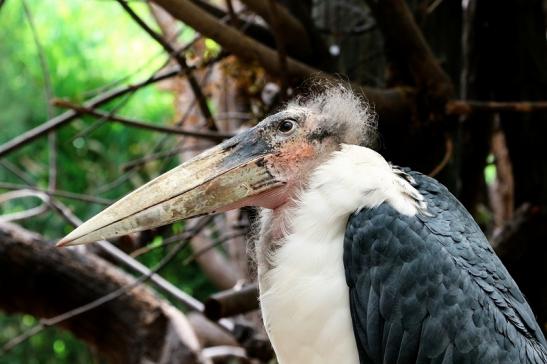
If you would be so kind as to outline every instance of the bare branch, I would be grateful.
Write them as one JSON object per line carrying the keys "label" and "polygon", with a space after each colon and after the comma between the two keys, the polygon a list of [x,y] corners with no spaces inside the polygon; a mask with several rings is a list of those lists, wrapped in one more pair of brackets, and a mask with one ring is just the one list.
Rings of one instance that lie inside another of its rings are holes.
{"label": "bare branch", "polygon": [[453,156],[454,148],[453,142],[451,138],[452,137],[446,136],[445,139],[445,152],[441,161],[427,176],[434,177],[440,173],[446,166],[452,157]]}
{"label": "bare branch", "polygon": [[144,30],[157,42],[161,45],[170,56],[174,58],[185,75],[195,96],[198,101],[198,105],[203,116],[212,129],[216,128],[213,116],[210,111],[205,97],[200,87],[198,82],[192,72],[191,68],[187,65],[186,60],[181,54],[182,53],[176,51],[171,45],[145,23],[130,7],[125,0],[116,0],[139,26]]}
{"label": "bare branch", "polygon": [[520,112],[525,113],[543,111],[547,110],[547,101],[489,101],[467,100],[450,100],[446,106],[446,113],[449,115],[466,115],[475,112]]}
{"label": "bare branch", "polygon": [[214,294],[205,301],[205,316],[215,321],[225,317],[229,317],[234,316],[258,309],[259,307],[259,293],[257,284],[250,284],[241,288],[222,291]]}
{"label": "bare branch", "polygon": [[[79,116],[78,112],[71,110],[57,116],[1,145],[0,146],[0,158],[9,153],[54,130],[65,125]],[[93,108],[100,106],[128,93],[132,92],[141,88],[175,76],[180,73],[180,69],[177,67],[164,70],[157,73],[145,80],[137,83],[107,91],[99,95],[84,103],[85,107]]]}
{"label": "bare branch", "polygon": [[394,54],[397,61],[408,66],[419,89],[424,90],[438,109],[437,111],[441,111],[447,101],[452,97],[454,92],[452,81],[439,64],[415,20],[405,0],[386,0],[380,1],[368,0],[367,2],[374,12],[377,21],[380,25],[388,47]]}
{"label": "bare branch", "polygon": [[202,349],[202,357],[209,359],[222,359],[237,358],[244,361],[241,363],[251,363],[246,354],[245,349],[237,346],[216,346],[214,347],[210,347]]}
{"label": "bare branch", "polygon": [[175,127],[171,127],[161,126],[137,120],[119,116],[88,107],[78,105],[65,100],[58,99],[53,102],[57,107],[69,108],[81,114],[88,114],[102,119],[103,120],[108,120],[132,127],[170,134],[183,135],[212,140],[218,142],[232,137],[235,135],[216,132],[205,132],[185,130]]}
{"label": "bare branch", "polygon": [[48,209],[47,201],[49,196],[45,194],[39,192],[28,190],[19,190],[7,192],[0,195],[0,205],[8,201],[16,199],[31,197],[40,199],[42,202],[41,204],[35,207],[29,209],[8,214],[0,215],[0,222],[11,222],[30,218],[41,214],[47,211]]}
{"label": "bare branch", "polygon": [[[235,29],[221,23],[211,15],[205,12],[188,0],[154,0],[154,2],[161,6],[174,16],[205,36],[212,38],[224,48],[243,59],[250,61],[256,61],[269,72],[273,75],[281,76],[281,72],[276,52],[241,33]],[[363,94],[375,107],[376,111],[381,115],[385,114],[390,115],[397,113],[408,113],[412,110],[413,98],[412,90],[405,88],[397,88],[384,90],[354,85],[356,91]],[[291,84],[315,75],[320,75],[326,78],[332,79],[335,78],[303,63],[287,57],[287,66]]]}
{"label": "bare branch", "polygon": [[241,2],[248,6],[251,10],[255,12],[260,16],[272,27],[277,45],[280,40],[289,47],[294,53],[299,55],[303,58],[307,58],[311,56],[312,52],[312,45],[307,31],[303,24],[296,18],[283,6],[278,4],[274,4],[276,11],[272,12],[272,0],[242,0]]}
{"label": "bare branch", "polygon": [[[38,52],[40,66],[44,83],[44,93],[48,120],[54,117],[54,111],[49,101],[53,98],[53,88],[47,59],[38,35],[35,25],[33,16],[26,0],[22,1],[24,12],[29,24],[34,42]],[[57,173],[57,142],[56,133],[53,131],[48,134],[49,144],[49,179],[48,183],[49,189],[56,189]]]}
{"label": "bare branch", "polygon": [[[0,285],[0,306],[7,312],[25,312],[41,317],[47,317],[21,335],[4,344],[1,351],[6,352],[47,327],[58,324],[74,333],[80,338],[97,347],[100,353],[112,362],[143,362],[145,358],[158,363],[194,363],[199,344],[182,314],[166,303],[160,300],[145,287],[135,287],[142,279],[136,280],[100,258],[89,254],[81,254],[72,249],[57,249],[39,237],[12,224],[0,224],[0,272],[5,276],[17,276],[17,280],[1,280]],[[176,349],[179,355],[174,359],[164,358],[164,351]],[[77,309],[64,311],[78,305]]]}
{"label": "bare branch", "polygon": [[53,196],[75,200],[86,202],[94,203],[104,205],[110,205],[113,201],[99,197],[83,194],[74,193],[69,191],[44,189],[37,187],[29,185],[16,184],[4,182],[0,182],[0,189],[15,190],[26,189],[34,191],[43,192],[49,196]]}

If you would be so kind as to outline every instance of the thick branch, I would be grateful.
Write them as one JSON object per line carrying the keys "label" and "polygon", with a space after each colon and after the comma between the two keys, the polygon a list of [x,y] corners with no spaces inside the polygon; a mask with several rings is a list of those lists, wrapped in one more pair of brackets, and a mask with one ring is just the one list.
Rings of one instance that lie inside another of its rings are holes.
{"label": "thick branch", "polygon": [[[242,33],[218,21],[212,16],[205,12],[188,0],[154,0],[154,2],[161,6],[175,17],[193,28],[205,36],[215,40],[225,49],[248,61],[256,61],[270,73],[276,76],[281,76],[282,72],[278,60],[277,53],[271,49],[246,36]],[[381,115],[391,115],[395,113],[408,114],[412,108],[412,96],[408,89],[398,88],[385,90],[358,86],[354,86],[358,92],[362,93],[375,107],[376,111]],[[291,79],[289,81],[293,84],[316,75],[320,75],[326,78],[333,79],[332,75],[325,74],[318,70],[292,58],[287,57],[287,70]]]}
{"label": "thick branch", "polygon": [[204,315],[215,321],[225,317],[229,317],[249,312],[259,308],[259,303],[258,299],[259,293],[257,284],[251,284],[239,289],[232,289],[216,293],[209,297],[205,302],[205,308]]}
{"label": "thick branch", "polygon": [[[306,58],[310,56],[312,52],[311,43],[306,29],[301,22],[292,15],[285,7],[280,4],[276,4],[276,14],[272,14],[271,8],[268,3],[268,0],[241,0],[247,7],[259,15],[269,24],[271,28],[275,29],[274,32],[278,32],[283,41],[292,52],[293,53],[298,54]],[[277,24],[281,25],[276,30]],[[273,18],[277,16],[277,20]]]}
{"label": "thick branch", "polygon": [[452,82],[440,65],[419,28],[405,0],[385,0],[379,1],[367,0],[368,4],[374,10],[376,19],[382,28],[382,32],[386,39],[387,45],[398,63],[408,65],[417,86],[425,91],[430,98],[439,105],[443,105],[454,93]]}
{"label": "thick branch", "polygon": [[[9,313],[25,312],[40,317],[55,316],[85,304],[131,283],[135,280],[100,258],[89,254],[83,255],[71,249],[57,249],[38,236],[11,224],[0,224],[0,276],[12,278],[0,280],[0,308]],[[148,361],[163,363],[196,363],[197,339],[183,315],[150,292],[147,288],[140,286],[120,297],[93,310],[65,321],[60,325],[81,339],[96,347],[100,354],[112,362],[132,363]]]}

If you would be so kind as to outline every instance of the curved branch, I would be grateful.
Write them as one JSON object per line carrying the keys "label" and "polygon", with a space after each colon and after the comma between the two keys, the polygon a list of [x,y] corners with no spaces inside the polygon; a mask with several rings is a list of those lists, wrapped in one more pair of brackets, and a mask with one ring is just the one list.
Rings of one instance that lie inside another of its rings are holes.
{"label": "curved branch", "polygon": [[[228,51],[247,61],[256,61],[270,73],[275,76],[282,76],[282,71],[280,67],[276,51],[261,44],[229,26],[221,23],[211,15],[205,12],[188,0],[154,0],[154,2],[161,6],[176,18],[193,28],[205,36],[213,39]],[[374,105],[377,112],[382,115],[404,114],[408,115],[412,109],[413,101],[413,93],[406,88],[378,89],[362,86],[354,85],[355,89],[362,94]],[[287,69],[289,76],[289,81],[294,84],[315,75],[319,75],[326,78],[333,79],[334,77],[287,56]]]}
{"label": "curved branch", "polygon": [[380,1],[366,0],[373,11],[382,31],[389,49],[400,63],[408,65],[417,86],[425,91],[439,107],[444,106],[445,102],[453,96],[454,91],[452,81],[443,69],[435,57],[424,36],[418,26],[405,0],[384,0]]}

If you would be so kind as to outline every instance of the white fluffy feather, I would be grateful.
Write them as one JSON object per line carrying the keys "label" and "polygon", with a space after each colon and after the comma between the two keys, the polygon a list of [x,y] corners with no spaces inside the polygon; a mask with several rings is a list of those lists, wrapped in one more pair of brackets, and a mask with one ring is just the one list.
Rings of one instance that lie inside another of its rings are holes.
{"label": "white fluffy feather", "polygon": [[259,276],[261,308],[266,327],[280,364],[324,363],[351,364],[360,362],[353,332],[349,306],[348,288],[346,284],[343,262],[343,242],[347,221],[351,213],[363,208],[373,208],[386,201],[402,214],[415,215],[423,206],[410,196],[421,196],[407,181],[394,173],[391,166],[377,153],[367,148],[351,145],[343,145],[341,151],[335,152],[331,158],[314,172],[306,188],[300,195],[294,206],[287,211],[264,211],[262,216],[261,239],[258,243]]}

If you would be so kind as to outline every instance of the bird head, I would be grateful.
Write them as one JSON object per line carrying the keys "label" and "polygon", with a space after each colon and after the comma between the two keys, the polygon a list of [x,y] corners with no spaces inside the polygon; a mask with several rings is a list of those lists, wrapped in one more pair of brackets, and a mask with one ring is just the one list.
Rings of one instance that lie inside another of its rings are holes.
{"label": "bird head", "polygon": [[365,103],[344,86],[337,85],[311,97],[302,98],[290,103],[282,110],[266,118],[254,127],[245,131],[167,172],[132,192],[81,225],[60,241],[59,246],[81,244],[114,237],[163,225],[179,220],[225,211],[246,206],[254,206],[275,209],[290,201],[305,184],[313,170],[344,144],[369,145],[374,138],[374,118]]}

